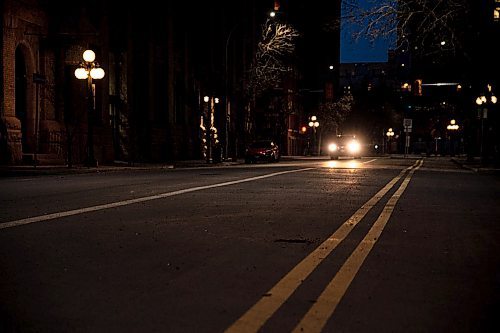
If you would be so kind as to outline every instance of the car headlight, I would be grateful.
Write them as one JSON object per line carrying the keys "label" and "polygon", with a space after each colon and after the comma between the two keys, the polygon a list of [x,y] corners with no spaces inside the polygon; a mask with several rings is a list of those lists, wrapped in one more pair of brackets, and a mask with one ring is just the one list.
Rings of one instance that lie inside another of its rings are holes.
{"label": "car headlight", "polygon": [[360,144],[356,141],[351,141],[350,143],[349,141],[348,148],[349,152],[354,153],[355,153],[359,152],[361,148]]}
{"label": "car headlight", "polygon": [[337,151],[338,148],[336,144],[334,143],[330,144],[329,143],[328,149],[330,152],[334,152]]}

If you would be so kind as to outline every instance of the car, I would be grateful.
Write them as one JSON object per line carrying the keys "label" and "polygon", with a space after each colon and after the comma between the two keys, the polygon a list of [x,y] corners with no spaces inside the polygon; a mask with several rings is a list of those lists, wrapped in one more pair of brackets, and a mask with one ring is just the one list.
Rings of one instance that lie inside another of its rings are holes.
{"label": "car", "polygon": [[355,135],[337,135],[328,145],[328,149],[329,155],[331,159],[339,159],[340,156],[345,156],[355,158],[361,158],[362,153],[363,153],[362,149],[362,145],[360,141]]}
{"label": "car", "polygon": [[278,162],[280,159],[280,151],[278,145],[272,140],[259,140],[251,143],[247,148],[245,154],[245,163],[254,163],[258,161]]}

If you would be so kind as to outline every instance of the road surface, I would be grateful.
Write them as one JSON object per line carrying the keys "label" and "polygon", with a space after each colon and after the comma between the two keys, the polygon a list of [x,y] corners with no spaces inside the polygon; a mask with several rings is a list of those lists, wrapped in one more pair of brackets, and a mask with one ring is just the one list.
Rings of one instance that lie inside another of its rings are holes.
{"label": "road surface", "polygon": [[316,159],[265,164],[203,168],[136,170],[96,173],[0,178],[0,332],[452,332],[500,332],[499,314],[500,256],[500,183],[497,175],[479,174],[460,168],[449,160],[436,158],[414,159],[365,158],[335,161]]}

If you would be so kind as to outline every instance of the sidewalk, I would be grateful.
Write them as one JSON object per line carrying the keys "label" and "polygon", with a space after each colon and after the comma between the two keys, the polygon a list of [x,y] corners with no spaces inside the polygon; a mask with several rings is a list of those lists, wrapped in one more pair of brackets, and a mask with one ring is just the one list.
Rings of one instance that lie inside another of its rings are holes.
{"label": "sidewalk", "polygon": [[500,165],[496,165],[495,163],[491,162],[486,163],[482,163],[480,158],[476,157],[469,159],[465,156],[455,156],[450,159],[455,163],[459,165],[463,168],[471,170],[478,173],[500,173]]}
{"label": "sidewalk", "polygon": [[177,161],[170,163],[130,163],[118,161],[111,164],[101,165],[97,167],[88,167],[81,165],[75,165],[70,168],[66,165],[40,165],[36,166],[30,165],[8,165],[0,166],[0,177],[13,176],[26,176],[49,175],[62,175],[75,174],[98,173],[121,171],[146,170],[158,170],[184,168],[209,167],[225,166],[245,163],[243,160],[229,161],[224,161],[220,163],[208,163],[204,160],[187,160],[183,161]]}
{"label": "sidewalk", "polygon": [[[81,165],[76,165],[69,169],[66,165],[40,165],[35,167],[31,165],[0,166],[0,177],[50,175],[62,175],[77,174],[98,173],[122,171],[145,170],[159,170],[189,168],[197,168],[220,167],[245,164],[244,159],[235,159],[216,163],[207,163],[206,160],[186,160],[176,161],[169,163],[137,163],[117,162],[107,165],[102,165],[98,167],[88,167]],[[413,159],[426,158],[430,159],[437,158],[450,160],[461,167],[479,173],[500,173],[500,167],[492,164],[483,165],[478,157],[468,161],[465,156],[436,156],[414,155],[392,154],[390,155],[378,155],[373,157],[382,157],[394,159]],[[281,161],[308,160],[328,160],[329,156],[282,156]]]}

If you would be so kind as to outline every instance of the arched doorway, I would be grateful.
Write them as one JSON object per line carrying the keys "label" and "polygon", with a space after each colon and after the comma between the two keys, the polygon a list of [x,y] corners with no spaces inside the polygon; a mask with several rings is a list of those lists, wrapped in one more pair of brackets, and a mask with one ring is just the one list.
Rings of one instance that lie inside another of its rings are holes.
{"label": "arched doorway", "polygon": [[28,117],[28,110],[27,99],[28,93],[27,66],[25,57],[21,47],[17,47],[15,53],[15,114],[16,118],[20,120],[21,124],[22,140],[22,149],[24,153],[28,151],[27,133]]}

